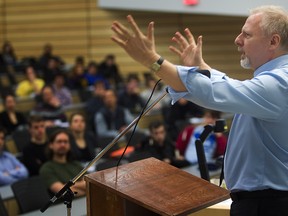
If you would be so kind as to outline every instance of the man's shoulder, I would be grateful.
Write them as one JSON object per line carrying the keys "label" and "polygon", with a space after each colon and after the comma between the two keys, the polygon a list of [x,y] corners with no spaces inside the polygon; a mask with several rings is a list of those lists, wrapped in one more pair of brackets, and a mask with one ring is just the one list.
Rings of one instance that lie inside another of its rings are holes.
{"label": "man's shoulder", "polygon": [[52,162],[54,161],[47,161],[41,166],[40,171],[41,172],[45,172],[54,168],[55,167],[55,163]]}

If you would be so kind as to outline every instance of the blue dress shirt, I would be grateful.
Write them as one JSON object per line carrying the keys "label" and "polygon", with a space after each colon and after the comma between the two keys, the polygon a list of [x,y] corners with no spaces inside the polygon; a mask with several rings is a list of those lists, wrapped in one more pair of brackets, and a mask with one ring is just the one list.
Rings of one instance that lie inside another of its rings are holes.
{"label": "blue dress shirt", "polygon": [[260,190],[269,188],[288,191],[288,86],[288,55],[283,55],[266,63],[258,68],[254,73],[254,77],[249,80],[241,81],[229,78],[223,73],[213,69],[211,71],[211,79],[205,76],[196,72],[197,68],[177,66],[178,73],[182,81],[187,88],[187,92],[177,92],[169,87],[169,92],[174,102],[183,97],[197,104],[207,108],[227,112],[236,113],[230,131],[225,158],[224,169],[226,185],[232,191],[248,190],[249,191]]}
{"label": "blue dress shirt", "polygon": [[0,153],[0,185],[8,185],[13,183],[17,181],[28,177],[28,171],[26,168],[15,156],[8,152],[2,151],[4,152]]}

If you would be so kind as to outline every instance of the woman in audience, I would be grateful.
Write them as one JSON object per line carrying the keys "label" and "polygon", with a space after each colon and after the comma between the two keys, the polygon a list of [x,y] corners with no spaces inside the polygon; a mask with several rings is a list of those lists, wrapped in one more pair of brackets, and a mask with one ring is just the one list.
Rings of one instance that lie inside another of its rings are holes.
{"label": "woman in audience", "polygon": [[73,139],[71,139],[71,146],[73,154],[77,160],[81,161],[82,162],[87,162],[92,160],[95,156],[95,149],[97,145],[96,137],[92,131],[87,131],[86,128],[86,124],[84,115],[80,113],[73,113],[70,118],[69,123]]}
{"label": "woman in audience", "polygon": [[25,74],[26,78],[23,81],[19,82],[19,83],[16,89],[16,96],[21,97],[34,97],[40,94],[41,90],[45,84],[44,80],[39,78],[37,78],[36,72],[33,66],[27,66],[25,69]]}
{"label": "woman in audience", "polygon": [[27,124],[27,120],[24,114],[20,112],[16,111],[16,102],[15,98],[13,94],[8,94],[3,98],[4,112],[3,110],[0,114],[0,125],[1,125],[6,129],[7,135],[18,129],[20,129],[24,128]]}

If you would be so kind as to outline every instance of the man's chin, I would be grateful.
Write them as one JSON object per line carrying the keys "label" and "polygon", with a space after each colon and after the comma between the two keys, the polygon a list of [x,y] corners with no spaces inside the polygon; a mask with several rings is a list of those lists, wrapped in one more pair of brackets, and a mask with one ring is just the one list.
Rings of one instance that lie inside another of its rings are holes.
{"label": "man's chin", "polygon": [[240,62],[241,67],[245,69],[251,69],[251,66],[248,60],[246,59],[241,59]]}

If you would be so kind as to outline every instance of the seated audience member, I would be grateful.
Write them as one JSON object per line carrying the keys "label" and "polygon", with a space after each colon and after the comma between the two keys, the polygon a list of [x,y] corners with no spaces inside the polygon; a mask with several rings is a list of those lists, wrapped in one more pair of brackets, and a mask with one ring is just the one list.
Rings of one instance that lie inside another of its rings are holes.
{"label": "seated audience member", "polygon": [[[103,81],[99,80],[94,83],[94,87],[92,95],[86,102],[86,106],[85,107],[87,114],[87,116],[95,116],[95,115],[104,105],[103,99],[104,99],[105,92],[107,89],[105,84]],[[93,118],[89,118],[87,123],[89,124],[88,127],[93,130],[95,131],[94,120]]]}
{"label": "seated audience member", "polygon": [[4,151],[5,139],[5,132],[4,128],[0,127],[0,186],[7,185],[9,185],[19,180],[24,179],[28,177],[28,171],[24,165],[13,155],[10,153],[6,151]]}
{"label": "seated audience member", "polygon": [[145,104],[145,102],[141,96],[140,95],[140,82],[138,76],[133,74],[130,74],[127,79],[127,81],[123,90],[119,92],[118,97],[118,104],[123,107],[127,108],[133,114],[139,114]]}
{"label": "seated audience member", "polygon": [[150,123],[149,128],[149,135],[140,142],[138,146],[136,144],[135,153],[135,154],[139,155],[139,153],[141,158],[141,154],[145,155],[145,157],[154,157],[167,163],[172,164],[176,158],[175,157],[175,145],[167,135],[165,127],[163,122],[158,121],[154,121]]}
{"label": "seated audience member", "polygon": [[168,105],[168,107],[164,108],[164,114],[163,112],[165,123],[167,126],[168,133],[172,140],[176,141],[177,137],[181,130],[181,129],[178,124],[184,122],[188,122],[189,118],[196,117],[202,117],[204,113],[204,108],[197,105],[192,102],[185,100],[187,99],[181,98],[176,103],[172,105]]}
{"label": "seated audience member", "polygon": [[85,60],[84,56],[76,56],[74,60],[74,64],[71,65],[82,65],[85,69]]}
{"label": "seated audience member", "polygon": [[119,89],[123,83],[123,80],[121,75],[119,71],[118,65],[116,63],[116,57],[112,54],[110,54],[105,57],[105,59],[99,64],[98,68],[99,74],[100,74],[105,77],[114,88],[115,89]]}
{"label": "seated audience member", "polygon": [[48,66],[49,60],[52,58],[57,59],[57,60],[62,67],[65,63],[60,57],[53,54],[53,48],[52,44],[50,44],[48,43],[43,46],[43,51],[41,55],[38,60],[38,63],[42,70],[46,69]]}
{"label": "seated audience member", "polygon": [[71,149],[73,153],[73,155],[78,161],[85,162],[91,161],[95,156],[95,149],[97,145],[97,142],[96,137],[92,131],[90,131],[86,130],[86,123],[84,115],[80,113],[73,113],[70,118],[69,123],[69,127],[72,135],[71,144]]}
{"label": "seated audience member", "polygon": [[112,90],[106,90],[105,92],[103,102],[104,100],[104,106],[96,113],[95,118],[96,133],[98,137],[114,137],[118,135],[118,133],[122,132],[133,120],[133,116],[131,114],[128,109],[122,107],[117,104],[117,97],[114,91]]}
{"label": "seated audience member", "polygon": [[89,63],[87,68],[87,72],[85,73],[85,77],[88,83],[88,86],[93,86],[95,82],[100,80],[104,82],[107,87],[108,88],[109,88],[109,84],[108,80],[105,79],[102,75],[98,73],[98,66],[96,62],[92,61],[90,62]]}
{"label": "seated audience member", "polygon": [[7,41],[3,42],[2,51],[0,54],[0,72],[5,72],[8,77],[10,84],[10,85],[14,85],[18,82],[16,82],[15,74],[16,68],[19,64],[17,57],[15,53],[14,48],[11,42]]}
{"label": "seated audience member", "polygon": [[33,66],[27,66],[25,69],[25,79],[19,82],[16,88],[16,96],[21,97],[34,97],[40,94],[41,90],[45,84],[44,80],[39,78],[37,78],[36,72]]}
{"label": "seated audience member", "polygon": [[11,66],[13,67],[17,65],[18,61],[17,62],[17,57],[14,50],[14,47],[13,47],[11,42],[7,41],[5,41],[2,46],[2,50],[1,55],[2,60],[5,66]]}
{"label": "seated audience member", "polygon": [[52,85],[52,87],[54,91],[55,97],[58,98],[59,101],[62,106],[72,105],[72,96],[70,91],[68,87],[65,86],[65,77],[64,73],[60,72],[55,74],[54,79]]}
{"label": "seated audience member", "polygon": [[36,102],[36,106],[35,107],[30,113],[30,115],[39,115],[43,117],[46,122],[52,125],[54,124],[56,120],[63,122],[67,122],[67,119],[60,101],[55,95],[54,91],[52,87],[52,86],[47,85],[42,88],[42,89],[39,101]]}
{"label": "seated audience member", "polygon": [[69,76],[68,75],[67,84],[69,88],[69,89],[76,90],[82,90],[87,88],[88,86],[88,82],[85,77],[85,67],[82,65],[78,64],[73,67],[71,72]]}
{"label": "seated audience member", "polygon": [[43,79],[45,80],[46,84],[52,84],[55,78],[55,75],[59,73],[62,73],[62,70],[60,69],[61,65],[57,57],[50,57],[48,60],[47,65],[42,71]]}
{"label": "seated audience member", "polygon": [[[48,189],[54,194],[60,191],[68,181],[74,178],[83,168],[81,164],[78,161],[72,160],[70,140],[70,135],[67,130],[62,129],[54,131],[49,138],[48,151],[48,156],[49,160],[41,167],[40,174]],[[71,188],[72,192],[77,192],[76,196],[82,196],[86,194],[86,186],[85,182],[82,178],[76,182]]]}
{"label": "seated audience member", "polygon": [[[185,128],[183,132],[188,134],[183,138],[183,133],[180,134],[177,142],[176,147],[181,150],[182,154],[184,152],[185,159],[191,164],[196,164],[198,161],[196,150],[195,142],[199,137],[204,130],[204,126],[210,124],[215,125],[216,120],[220,118],[222,114],[218,111],[210,110],[205,110],[205,112],[203,120],[203,124],[196,126],[196,127],[192,125]],[[216,133],[212,132],[205,140],[203,144],[207,163],[213,165],[211,164],[215,164],[217,158],[223,155],[225,150],[227,141],[227,137],[222,133]],[[185,149],[185,144],[187,146]]]}
{"label": "seated audience member", "polygon": [[27,121],[26,117],[22,112],[16,111],[16,102],[15,98],[13,94],[6,94],[3,100],[4,109],[0,114],[0,125],[2,125],[5,129],[7,133],[7,135],[11,134],[13,131],[24,128],[27,126]]}
{"label": "seated audience member", "polygon": [[[145,89],[142,91],[141,91],[140,95],[145,103],[146,103],[150,96],[152,92],[155,85],[156,85],[157,81],[154,77],[150,75],[146,75],[145,80]],[[150,113],[161,113],[162,108],[168,105],[171,101],[171,99],[167,96],[162,99],[151,109]],[[165,89],[163,88],[161,83],[158,83],[158,84],[154,91],[149,104],[148,105],[148,106],[153,102],[165,92]]]}
{"label": "seated audience member", "polygon": [[46,136],[46,128],[44,119],[40,116],[31,116],[28,123],[29,125],[29,131],[31,138],[30,142],[24,147],[23,152],[23,162],[27,168],[30,176],[37,175],[39,174],[39,170],[42,165],[47,161],[47,156],[46,158],[45,150],[47,145]]}

